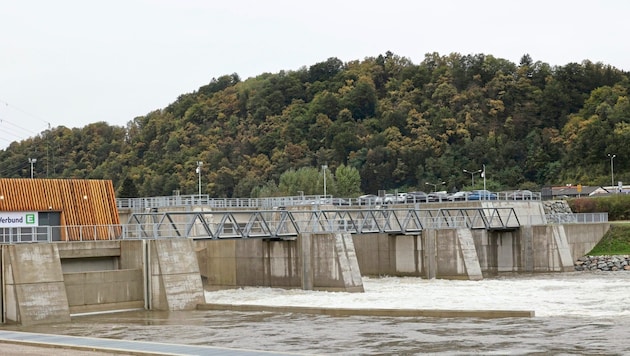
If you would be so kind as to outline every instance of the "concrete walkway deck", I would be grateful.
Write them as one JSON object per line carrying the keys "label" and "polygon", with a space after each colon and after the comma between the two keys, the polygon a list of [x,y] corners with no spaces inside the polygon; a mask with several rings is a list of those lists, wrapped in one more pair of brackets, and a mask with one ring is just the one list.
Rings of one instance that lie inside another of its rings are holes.
{"label": "concrete walkway deck", "polygon": [[484,319],[507,318],[528,318],[536,316],[534,310],[461,310],[429,309],[396,309],[374,308],[337,308],[315,307],[289,306],[252,305],[248,304],[225,304],[207,303],[197,305],[197,310],[225,310],[247,312],[255,311],[260,312],[295,313],[315,314],[337,316],[361,316],[384,317],[422,317],[445,318],[479,318]]}
{"label": "concrete walkway deck", "polygon": [[[247,350],[202,346],[133,341],[98,338],[82,337],[48,334],[20,332],[0,330],[0,343],[7,343],[56,349],[64,349],[64,354],[75,355],[72,351],[66,353],[65,350],[77,351],[76,355],[83,354],[80,352],[94,352],[104,354],[143,355],[188,355],[257,356],[282,355],[297,355],[288,353]],[[0,345],[0,354],[7,355],[4,348]]]}

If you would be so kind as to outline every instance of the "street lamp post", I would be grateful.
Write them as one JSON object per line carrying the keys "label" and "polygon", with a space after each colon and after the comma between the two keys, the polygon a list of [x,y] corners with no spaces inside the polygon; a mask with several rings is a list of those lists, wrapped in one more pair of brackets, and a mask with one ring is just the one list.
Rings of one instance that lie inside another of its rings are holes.
{"label": "street lamp post", "polygon": [[614,165],[613,161],[616,156],[616,154],[608,154],[606,155],[610,158],[611,176],[611,188],[615,190],[616,193],[616,191],[614,181]]}
{"label": "street lamp post", "polygon": [[425,182],[426,185],[429,185],[433,187],[433,192],[437,192],[437,185],[443,185],[447,182],[445,182],[444,181],[439,183],[433,184],[434,183]]}
{"label": "street lamp post", "polygon": [[195,162],[197,163],[196,173],[198,174],[198,189],[199,199],[201,199],[202,190],[201,185],[201,166],[204,164],[202,163],[204,162],[200,161]]}
{"label": "street lamp post", "polygon": [[483,168],[483,172],[481,172],[481,176],[483,177],[483,187],[484,193],[487,193],[486,186],[486,166],[484,163]]}
{"label": "street lamp post", "polygon": [[30,178],[32,179],[34,176],[34,165],[37,161],[37,159],[35,158],[30,158],[28,159],[31,167],[30,172]]}
{"label": "street lamp post", "polygon": [[323,175],[323,194],[325,199],[326,197],[327,192],[326,189],[326,169],[329,167],[326,165],[322,165]]}
{"label": "street lamp post", "polygon": [[471,174],[471,184],[473,190],[474,188],[474,175],[483,171],[481,170],[471,171],[464,169],[463,172],[466,173]]}

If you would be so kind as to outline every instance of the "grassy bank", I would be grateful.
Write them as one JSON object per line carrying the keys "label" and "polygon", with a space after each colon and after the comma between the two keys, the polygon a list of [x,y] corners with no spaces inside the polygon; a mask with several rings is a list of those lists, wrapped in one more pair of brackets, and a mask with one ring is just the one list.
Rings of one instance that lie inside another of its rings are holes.
{"label": "grassy bank", "polygon": [[599,256],[604,255],[630,255],[630,222],[616,222],[611,224],[611,227],[601,240],[588,254],[589,255]]}

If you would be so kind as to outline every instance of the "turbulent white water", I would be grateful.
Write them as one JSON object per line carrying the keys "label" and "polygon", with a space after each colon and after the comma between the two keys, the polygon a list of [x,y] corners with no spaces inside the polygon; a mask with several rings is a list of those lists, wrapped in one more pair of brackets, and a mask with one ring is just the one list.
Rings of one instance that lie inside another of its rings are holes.
{"label": "turbulent white water", "polygon": [[274,288],[251,287],[239,289],[206,292],[206,302],[211,303],[302,306],[344,308],[379,308],[477,310],[533,310],[537,317],[561,316],[592,317],[611,317],[630,316],[630,303],[627,298],[630,291],[630,271],[593,273],[584,272],[514,276],[474,281],[387,277],[383,278],[363,278],[365,293],[355,293],[290,290]]}
{"label": "turbulent white water", "polygon": [[583,272],[519,275],[475,281],[429,280],[417,278],[364,278],[365,293],[339,293],[268,288],[247,288],[206,292],[206,300],[211,303],[306,306],[319,307],[487,310],[533,310],[536,317],[487,319],[471,318],[382,317],[359,316],[341,317],[282,312],[186,311],[175,312],[141,311],[76,317],[69,323],[17,328],[24,331],[179,344],[187,344],[305,354],[380,355],[414,355],[418,354],[457,355],[629,355],[630,349],[627,339],[630,334],[630,271],[613,272]]}

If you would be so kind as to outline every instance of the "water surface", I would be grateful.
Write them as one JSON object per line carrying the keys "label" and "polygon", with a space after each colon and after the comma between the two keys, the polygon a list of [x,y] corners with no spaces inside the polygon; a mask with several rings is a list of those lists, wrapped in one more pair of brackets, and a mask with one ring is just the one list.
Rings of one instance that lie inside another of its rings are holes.
{"label": "water surface", "polygon": [[581,272],[506,276],[475,281],[428,280],[417,278],[364,278],[365,293],[322,292],[265,288],[247,288],[206,293],[206,301],[221,303],[366,308],[473,309],[533,310],[536,316],[532,318],[481,319],[471,318],[366,317],[362,316],[339,317],[288,313],[214,311],[158,312],[141,311],[73,317],[71,323],[35,326],[18,330],[81,336],[227,347],[312,354],[328,354],[332,353],[364,355],[393,354],[406,355],[421,354],[548,355],[602,354],[611,355],[630,354],[630,345],[627,340],[630,335],[630,271],[614,272]]}

